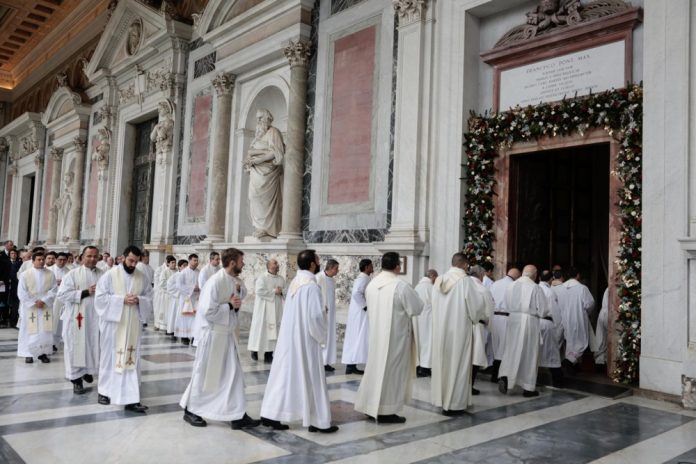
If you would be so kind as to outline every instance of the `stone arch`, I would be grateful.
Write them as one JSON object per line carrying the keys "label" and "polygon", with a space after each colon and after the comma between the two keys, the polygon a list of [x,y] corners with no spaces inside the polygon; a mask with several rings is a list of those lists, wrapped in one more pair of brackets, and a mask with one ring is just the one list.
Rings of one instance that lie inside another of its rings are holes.
{"label": "stone arch", "polygon": [[69,88],[65,86],[61,86],[54,92],[49,101],[42,117],[42,122],[45,126],[59,117],[72,111],[77,112],[86,107],[82,103],[82,99],[80,95]]}
{"label": "stone arch", "polygon": [[243,104],[238,125],[238,129],[254,130],[256,123],[255,116],[258,109],[266,109],[270,111],[274,118],[274,126],[278,128],[281,132],[285,133],[287,129],[287,117],[288,109],[289,87],[283,79],[277,78],[261,82],[249,93],[249,97]]}
{"label": "stone arch", "polygon": [[198,32],[202,36],[212,31],[237,16],[261,3],[263,0],[211,0],[207,5],[203,13],[200,18],[197,28]]}

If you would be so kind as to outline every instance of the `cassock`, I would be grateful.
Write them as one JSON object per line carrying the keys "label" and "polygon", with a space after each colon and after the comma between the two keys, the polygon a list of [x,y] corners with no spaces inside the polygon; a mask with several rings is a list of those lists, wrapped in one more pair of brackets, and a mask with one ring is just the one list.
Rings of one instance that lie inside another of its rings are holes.
{"label": "cassock", "polygon": [[94,284],[95,286],[104,272],[97,268],[91,269],[81,266],[67,273],[63,279],[58,291],[56,299],[64,305],[62,313],[65,369],[65,375],[68,380],[75,380],[81,378],[84,374],[97,375],[99,367],[99,320],[94,305],[94,296],[82,293]]}
{"label": "cassock", "polygon": [[180,271],[174,271],[174,273],[168,278],[166,287],[169,298],[169,304],[166,309],[166,333],[170,334],[174,334],[176,323],[178,316],[178,310],[177,312],[179,296],[177,286],[177,278]]}
{"label": "cassock", "polygon": [[198,314],[202,314],[201,334],[196,352],[191,380],[180,401],[180,406],[197,415],[214,420],[231,421],[240,419],[244,416],[246,409],[244,375],[238,352],[235,333],[238,322],[237,313],[228,303],[233,295],[237,293],[237,279],[221,269],[207,281],[202,291],[198,304]]}
{"label": "cassock", "polygon": [[552,368],[556,368],[561,367],[561,346],[563,338],[563,324],[556,294],[547,282],[540,282],[539,285],[547,299],[547,304],[549,311],[549,316],[545,317],[540,320],[540,329],[542,342],[539,363],[539,367]]}
{"label": "cassock", "polygon": [[547,301],[543,291],[530,277],[523,276],[507,289],[505,297],[506,307],[509,313],[506,333],[505,348],[498,377],[507,377],[507,384],[510,389],[517,385],[521,385],[524,390],[535,392],[538,366],[540,342],[540,330],[539,319],[549,315]]}
{"label": "cassock", "polygon": [[589,315],[594,306],[594,300],[588,288],[575,279],[570,279],[563,284],[552,288],[556,293],[563,323],[566,342],[565,352],[565,356],[570,362],[574,363],[581,359],[590,342],[590,338],[594,336],[590,323]]}
{"label": "cassock", "polygon": [[412,318],[421,314],[424,304],[416,292],[393,272],[383,271],[370,282],[365,291],[369,322],[369,356],[355,402],[355,410],[375,418],[381,415],[397,414],[411,397],[411,387],[415,372],[415,341],[413,335]]}
{"label": "cassock", "polygon": [[[63,327],[62,319],[63,303],[60,299],[56,298],[53,305],[53,337],[54,345],[58,345],[62,337]],[[61,268],[56,265],[54,265],[47,268],[53,272],[56,280],[56,287],[59,288],[63,278],[71,271],[66,264]]]}
{"label": "cassock", "polygon": [[[147,277],[149,286],[153,288],[154,282],[154,269],[148,264],[141,262],[136,263],[136,268],[138,269]],[[154,315],[152,311],[148,314],[146,314],[142,320],[143,323],[148,323],[146,322],[151,321],[154,319]]]}
{"label": "cassock", "polygon": [[[17,356],[26,358],[52,354],[53,342],[53,304],[56,292],[56,283],[54,273],[47,269],[31,267],[20,275],[17,289],[20,302],[19,314],[20,313]],[[45,305],[42,309],[35,306],[37,301],[42,301]]]}
{"label": "cassock", "polygon": [[370,281],[370,277],[366,274],[361,272],[355,280],[352,288],[351,297],[348,313],[341,362],[348,365],[363,364],[367,363],[368,345],[368,316],[365,310],[368,307],[365,295],[366,288]]}
{"label": "cassock", "polygon": [[283,309],[283,294],[276,295],[274,290],[278,287],[285,288],[285,279],[279,275],[274,275],[266,270],[262,275],[257,278],[255,284],[255,298],[251,324],[249,330],[248,351],[261,354],[275,351]]}
{"label": "cassock", "polygon": [[167,288],[167,284],[170,277],[174,275],[178,271],[166,267],[157,274],[154,290],[156,291],[153,304],[155,317],[155,327],[161,330],[167,330],[167,317],[169,313],[169,307],[171,303],[171,299],[170,294]]}
{"label": "cassock", "polygon": [[495,305],[495,309],[493,318],[489,328],[491,335],[491,341],[493,349],[494,360],[501,360],[505,349],[505,337],[508,318],[508,312],[506,308],[505,296],[507,288],[515,282],[510,276],[506,276],[496,281],[491,285],[490,289]]}
{"label": "cassock", "polygon": [[336,312],[335,281],[333,277],[329,277],[322,271],[316,275],[317,282],[322,292],[322,308],[324,308],[327,324],[327,340],[323,350],[323,357],[325,366],[336,362]]}
{"label": "cassock", "polygon": [[594,348],[593,348],[595,363],[598,364],[607,364],[607,357],[606,355],[607,351],[608,329],[608,287],[603,294],[601,309],[598,316],[596,330]]}
{"label": "cassock", "polygon": [[424,304],[423,309],[420,315],[413,318],[413,325],[417,351],[417,366],[424,368],[431,368],[432,338],[432,293],[433,285],[432,280],[428,277],[423,277],[419,282],[414,289]]}
{"label": "cassock", "polygon": [[[95,309],[100,318],[99,326],[100,332],[100,355],[98,393],[111,399],[111,404],[122,405],[134,404],[140,402],[139,381],[141,339],[141,319],[151,311],[152,303],[152,289],[146,276],[136,268],[132,274],[128,274],[121,263],[107,272],[98,280],[95,297]],[[124,297],[130,293],[139,296],[139,305],[124,305]]]}
{"label": "cassock", "polygon": [[199,296],[198,279],[199,271],[187,267],[176,275],[176,288],[178,296],[177,309],[177,314],[174,333],[176,337],[189,338],[193,337],[193,326],[195,318],[195,311],[198,301]]}
{"label": "cassock", "polygon": [[471,384],[473,353],[473,333],[478,321],[485,318],[486,304],[482,292],[477,290],[475,282],[461,268],[453,267],[435,280],[432,296],[433,326],[433,338],[434,342],[431,388],[432,403],[446,411],[461,411],[471,405]]}
{"label": "cassock", "polygon": [[[202,291],[207,280],[220,270],[220,266],[213,266],[209,263],[199,270],[198,279],[198,285],[199,291]],[[194,346],[198,346],[198,339],[201,334],[200,332],[202,327],[205,322],[203,320],[204,316],[196,312],[194,319],[192,330],[193,344]]]}
{"label": "cassock", "polygon": [[321,292],[313,273],[300,269],[289,286],[283,312],[283,317],[260,413],[261,417],[273,420],[290,422],[302,419],[304,427],[330,428],[331,424],[331,413],[329,396],[325,378],[322,348],[327,336],[325,313],[321,303]]}
{"label": "cassock", "polygon": [[492,364],[494,359],[490,331],[488,327],[491,322],[494,315],[495,304],[490,290],[477,278],[473,276],[471,278],[475,285],[475,289],[480,293],[484,301],[485,310],[483,318],[479,319],[473,328],[473,365],[485,368]]}

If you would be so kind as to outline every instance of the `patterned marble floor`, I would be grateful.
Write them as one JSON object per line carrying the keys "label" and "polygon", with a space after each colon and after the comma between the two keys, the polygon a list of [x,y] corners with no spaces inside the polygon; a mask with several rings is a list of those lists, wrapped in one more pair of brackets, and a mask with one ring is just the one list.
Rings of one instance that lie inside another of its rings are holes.
{"label": "patterned marble floor", "polygon": [[[120,406],[98,406],[94,387],[85,395],[73,396],[71,384],[63,379],[62,351],[52,357],[52,364],[26,364],[16,357],[16,329],[1,329],[0,334],[0,454],[0,463],[127,463],[164,462],[245,463],[249,462],[302,463],[344,462],[349,463],[539,463],[696,463],[696,412],[683,410],[677,405],[634,397],[612,400],[571,391],[542,388],[540,397],[525,400],[518,391],[503,397],[490,382],[477,382],[482,394],[476,398],[470,414],[456,418],[444,417],[428,403],[429,379],[417,379],[413,402],[404,412],[408,422],[398,425],[378,425],[367,422],[351,408],[361,377],[342,375],[342,365],[328,378],[334,421],[341,429],[333,435],[311,434],[295,423],[289,431],[275,432],[263,427],[247,431],[233,431],[226,424],[209,421],[208,428],[194,428],[185,423],[177,401],[188,383],[194,352],[149,329],[144,336],[142,402],[150,407],[146,416],[125,412]],[[242,353],[249,413],[257,418],[270,365],[250,360],[245,348]]]}

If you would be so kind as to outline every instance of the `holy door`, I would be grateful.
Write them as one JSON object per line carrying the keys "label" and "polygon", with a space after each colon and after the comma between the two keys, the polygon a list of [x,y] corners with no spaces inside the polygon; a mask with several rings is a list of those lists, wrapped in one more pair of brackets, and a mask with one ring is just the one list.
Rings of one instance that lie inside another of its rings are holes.
{"label": "holy door", "polygon": [[151,149],[150,134],[159,119],[155,118],[136,125],[136,134],[133,169],[131,207],[130,212],[129,243],[142,248],[144,244],[149,243],[150,237],[155,167],[155,152]]}

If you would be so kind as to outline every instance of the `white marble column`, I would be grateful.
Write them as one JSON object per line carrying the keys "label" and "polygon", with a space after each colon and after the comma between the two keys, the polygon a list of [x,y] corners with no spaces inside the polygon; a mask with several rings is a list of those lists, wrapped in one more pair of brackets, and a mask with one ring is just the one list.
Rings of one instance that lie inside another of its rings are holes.
{"label": "white marble column", "polygon": [[35,183],[33,201],[30,236],[30,242],[33,247],[38,241],[39,235],[40,201],[43,182],[44,160],[44,149],[40,148],[34,155],[34,162],[36,170],[35,173]]}
{"label": "white marble column", "polygon": [[212,190],[210,212],[209,211],[207,241],[216,242],[225,240],[225,223],[227,203],[228,163],[230,155],[230,142],[232,98],[236,76],[228,73],[223,73],[216,76],[212,81],[213,86],[216,92],[216,113],[212,153]]}
{"label": "white marble column", "polygon": [[62,167],[63,149],[53,146],[50,149],[50,154],[52,162],[51,179],[51,187],[49,195],[49,210],[48,227],[46,243],[48,245],[55,245],[57,241],[57,233],[58,213],[57,200],[60,194],[60,184]]}
{"label": "white marble column", "polygon": [[294,241],[302,239],[301,223],[302,201],[302,187],[304,172],[305,114],[306,102],[307,69],[310,53],[311,45],[308,41],[298,40],[289,44],[283,51],[289,62],[291,70],[285,159],[284,163],[283,196],[282,218],[281,231],[278,238],[283,241]]}
{"label": "white marble column", "polygon": [[71,247],[75,246],[79,249],[81,216],[82,208],[85,158],[86,146],[86,141],[76,136],[73,140],[75,148],[75,174],[72,198],[72,208],[70,213],[69,232],[69,243]]}

